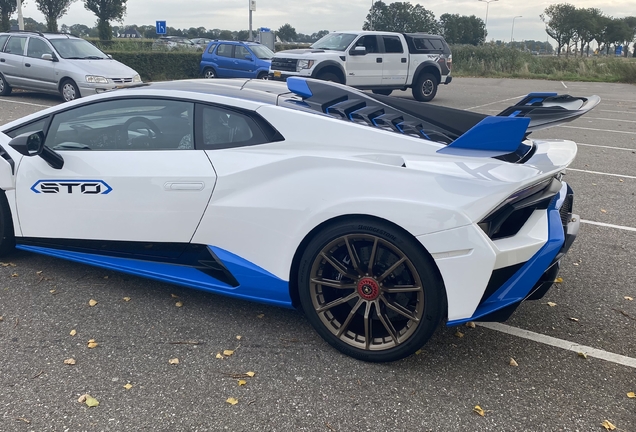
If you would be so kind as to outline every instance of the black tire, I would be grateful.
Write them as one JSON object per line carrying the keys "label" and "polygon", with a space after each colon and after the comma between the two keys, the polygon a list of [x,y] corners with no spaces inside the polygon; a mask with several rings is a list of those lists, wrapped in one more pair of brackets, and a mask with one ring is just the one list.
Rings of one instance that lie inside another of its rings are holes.
{"label": "black tire", "polygon": [[428,73],[424,73],[419,75],[412,89],[412,93],[414,98],[419,101],[423,102],[427,102],[433,100],[437,92],[438,87],[439,83],[437,79],[434,75]]}
{"label": "black tire", "polygon": [[320,73],[317,77],[317,79],[327,81],[343,84],[342,80],[335,74],[330,72],[322,72],[324,73]]}
{"label": "black tire", "polygon": [[12,91],[11,87],[6,81],[2,74],[0,74],[0,96],[5,96],[9,95]]}
{"label": "black tire", "polygon": [[15,239],[11,211],[4,191],[0,190],[0,256],[4,256],[14,251],[15,247]]}
{"label": "black tire", "polygon": [[66,79],[61,83],[60,88],[60,93],[64,101],[67,102],[80,98],[81,96],[79,89],[74,81],[70,79]]}
{"label": "black tire", "polygon": [[216,73],[214,69],[210,67],[206,67],[203,72],[203,78],[209,79],[213,79],[217,77]]}
{"label": "black tire", "polygon": [[[387,222],[369,218],[359,217],[331,224],[318,233],[308,244],[302,255],[298,272],[298,282],[300,303],[309,321],[324,340],[342,353],[360,360],[371,362],[389,362],[405,358],[420,349],[430,338],[438,326],[445,312],[445,289],[433,261],[410,234]],[[407,315],[399,312],[400,307]]]}
{"label": "black tire", "polygon": [[390,96],[393,90],[391,89],[377,89],[371,91],[375,94],[387,96]]}
{"label": "black tire", "polygon": [[262,72],[258,74],[257,79],[264,80],[268,80],[269,78],[269,76],[267,72]]}

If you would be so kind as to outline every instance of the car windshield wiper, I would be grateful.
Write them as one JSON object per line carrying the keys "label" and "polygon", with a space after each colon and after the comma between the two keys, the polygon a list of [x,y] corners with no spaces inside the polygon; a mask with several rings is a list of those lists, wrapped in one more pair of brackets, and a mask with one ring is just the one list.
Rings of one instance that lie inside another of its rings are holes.
{"label": "car windshield wiper", "polygon": [[87,57],[83,57],[83,59],[95,59],[97,60],[106,59],[100,56],[85,56]]}

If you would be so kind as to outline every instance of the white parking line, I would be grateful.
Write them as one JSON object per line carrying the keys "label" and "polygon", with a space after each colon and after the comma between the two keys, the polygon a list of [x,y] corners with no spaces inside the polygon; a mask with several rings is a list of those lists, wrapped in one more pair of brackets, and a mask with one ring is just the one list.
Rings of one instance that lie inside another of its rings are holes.
{"label": "white parking line", "polygon": [[612,176],[621,178],[625,178],[636,179],[636,176],[623,175],[617,174],[608,173],[593,171],[570,168],[567,168],[568,171],[582,172],[601,175]]}
{"label": "white parking line", "polygon": [[598,110],[601,112],[617,113],[622,114],[636,114],[636,112],[619,111],[613,110]]}
{"label": "white parking line", "polygon": [[463,109],[467,110],[471,110],[488,106],[496,104],[513,100],[518,100],[528,95],[525,94],[523,95],[522,95],[506,99],[477,106],[466,108]]}
{"label": "white parking line", "polygon": [[623,226],[610,224],[599,222],[585,220],[581,219],[580,222],[586,224],[594,225],[598,226],[611,228],[623,230],[636,232],[636,228],[632,227]]}
{"label": "white parking line", "polygon": [[561,80],[561,85],[562,83],[563,87],[567,89],[568,88],[566,84],[562,81]]}
{"label": "white parking line", "polygon": [[605,102],[625,102],[636,103],[636,100],[630,100],[612,99],[602,99],[604,103]]}
{"label": "white parking line", "polygon": [[26,102],[19,101],[13,100],[4,99],[0,98],[0,102],[13,103],[25,105],[40,107],[49,108],[56,105],[48,105],[38,104]]}
{"label": "white parking line", "polygon": [[597,120],[608,121],[619,122],[636,123],[636,121],[634,120],[628,120],[616,119],[602,118],[598,118],[582,117],[582,119],[587,120]]}
{"label": "white parking line", "polygon": [[609,146],[597,145],[581,143],[577,143],[577,145],[584,146],[595,147],[611,149],[622,150],[636,152],[636,149],[628,148],[617,147]]}
{"label": "white parking line", "polygon": [[571,126],[559,125],[558,127],[573,129],[588,130],[593,131],[608,132],[625,134],[636,135],[636,132],[624,131],[610,130],[604,129],[590,128]]}
{"label": "white parking line", "polygon": [[578,344],[561,339],[498,323],[479,323],[478,325],[485,328],[526,339],[551,346],[578,353],[583,353],[587,356],[596,358],[632,368],[636,368],[636,359],[587,346]]}

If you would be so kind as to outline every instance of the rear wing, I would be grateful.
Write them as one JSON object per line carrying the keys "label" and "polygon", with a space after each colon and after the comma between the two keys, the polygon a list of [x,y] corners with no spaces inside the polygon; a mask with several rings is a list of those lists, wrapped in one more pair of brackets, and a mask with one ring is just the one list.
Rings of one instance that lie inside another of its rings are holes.
{"label": "rear wing", "polygon": [[574,120],[585,114],[595,107],[600,103],[600,97],[595,95],[588,97],[575,97],[568,95],[559,95],[556,93],[531,93],[513,106],[507,108],[496,116],[500,117],[521,118],[529,118],[530,122],[526,132],[530,133],[537,130],[549,128],[564,123]]}

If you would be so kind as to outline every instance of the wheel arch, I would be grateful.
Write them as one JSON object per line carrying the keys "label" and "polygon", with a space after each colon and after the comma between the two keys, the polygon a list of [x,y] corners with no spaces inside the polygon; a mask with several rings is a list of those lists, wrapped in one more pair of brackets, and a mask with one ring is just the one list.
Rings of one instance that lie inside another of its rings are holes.
{"label": "wheel arch", "polygon": [[429,73],[436,77],[438,86],[441,82],[441,69],[439,65],[434,62],[429,61],[423,63],[419,65],[415,72],[413,76],[413,81],[412,83],[414,86],[417,81],[419,76],[424,73]]}
{"label": "wheel arch", "polygon": [[77,86],[77,82],[71,77],[67,75],[65,76],[64,76],[59,80],[57,88],[58,88],[58,92],[62,90],[62,87],[65,82],[70,80],[71,81]]}
{"label": "wheel arch", "polygon": [[444,317],[447,313],[447,294],[442,275],[435,261],[432,256],[424,246],[409,232],[395,223],[387,219],[380,217],[363,214],[347,214],[333,217],[324,221],[308,232],[297,247],[292,259],[289,276],[289,294],[292,301],[292,305],[299,310],[301,309],[300,302],[298,280],[298,274],[301,258],[310,241],[323,230],[331,225],[353,219],[365,219],[372,222],[375,221],[389,224],[396,229],[402,231],[403,234],[413,239],[424,256],[430,263],[441,283],[444,290],[442,297],[444,300]]}
{"label": "wheel arch", "polygon": [[334,61],[325,61],[317,65],[311,76],[313,78],[318,78],[319,75],[325,73],[332,73],[338,76],[343,84],[346,83],[346,75],[344,70],[341,65]]}

